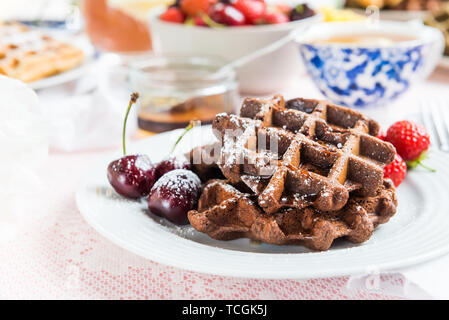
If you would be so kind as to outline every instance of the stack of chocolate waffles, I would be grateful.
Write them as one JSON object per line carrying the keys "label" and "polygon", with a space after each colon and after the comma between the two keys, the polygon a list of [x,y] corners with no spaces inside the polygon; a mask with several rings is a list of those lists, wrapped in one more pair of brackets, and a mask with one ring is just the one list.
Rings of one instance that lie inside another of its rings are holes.
{"label": "stack of chocolate waffles", "polygon": [[395,213],[397,204],[394,187],[390,180],[383,180],[383,168],[393,160],[396,151],[392,145],[377,138],[379,126],[376,122],[353,110],[322,101],[297,98],[285,102],[282,96],[276,96],[271,100],[248,98],[244,101],[239,116],[219,113],[213,123],[214,133],[220,141],[215,144],[192,149],[190,157],[194,170],[206,184],[199,200],[198,209],[188,212],[189,223],[197,230],[219,240],[229,240],[244,237],[272,244],[300,244],[315,250],[327,250],[336,238],[344,237],[355,243],[361,243],[369,239],[377,225],[387,222]]}

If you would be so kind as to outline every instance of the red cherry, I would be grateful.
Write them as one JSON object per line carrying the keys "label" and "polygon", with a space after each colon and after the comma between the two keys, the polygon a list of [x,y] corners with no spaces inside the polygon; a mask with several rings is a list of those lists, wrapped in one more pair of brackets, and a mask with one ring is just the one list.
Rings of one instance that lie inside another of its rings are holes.
{"label": "red cherry", "polygon": [[111,162],[107,168],[107,176],[110,183],[116,192],[125,197],[136,199],[148,195],[156,179],[156,169],[151,162],[148,156],[144,155],[126,155],[126,148],[125,137],[127,120],[131,107],[137,100],[139,96],[138,93],[132,93],[128,107],[125,116],[123,124],[122,143],[124,157]]}
{"label": "red cherry", "polygon": [[190,162],[184,157],[169,156],[169,157],[163,160],[156,165],[156,178],[158,179],[164,175],[166,173],[173,170],[179,169],[183,169],[190,170],[191,168]]}
{"label": "red cherry", "polygon": [[149,194],[156,180],[156,169],[151,162],[148,156],[144,155],[128,155],[112,162],[108,165],[107,174],[108,179],[111,185],[117,193],[127,198],[135,199],[146,196]]}
{"label": "red cherry", "polygon": [[169,172],[162,176],[154,185],[150,193],[148,200],[148,207],[151,212],[159,216],[163,217],[172,222],[179,225],[188,224],[187,212],[196,207],[201,189],[201,182],[197,175],[190,171],[182,169],[178,169]]}
{"label": "red cherry", "polygon": [[240,26],[245,25],[245,18],[243,14],[238,10],[232,6],[221,3],[217,3],[211,7],[209,11],[209,15],[211,19],[217,23],[226,25],[231,26]]}

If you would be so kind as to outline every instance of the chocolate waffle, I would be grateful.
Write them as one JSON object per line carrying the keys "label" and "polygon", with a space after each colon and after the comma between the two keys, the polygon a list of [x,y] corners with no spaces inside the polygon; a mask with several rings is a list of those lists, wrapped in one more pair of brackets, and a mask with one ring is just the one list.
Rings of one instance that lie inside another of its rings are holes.
{"label": "chocolate waffle", "polygon": [[199,200],[198,210],[193,210],[188,213],[188,217],[191,224],[195,229],[219,240],[230,240],[244,237],[272,244],[282,245],[287,244],[300,244],[314,250],[327,250],[336,238],[344,237],[355,243],[360,243],[368,240],[377,226],[388,221],[395,214],[397,202],[394,187],[390,180],[384,180],[373,197],[362,197],[352,196],[347,203],[341,210],[330,212],[322,212],[310,207],[298,209],[294,208],[284,209],[274,214],[265,214],[257,204],[256,195],[242,192],[224,180],[211,180],[207,184]]}
{"label": "chocolate waffle", "polygon": [[271,100],[265,100],[250,98],[245,99],[239,116],[224,113],[217,116],[213,123],[214,134],[221,140],[222,146],[218,165],[226,179],[232,184],[244,183],[257,197],[257,204],[267,213],[275,213],[284,208],[302,209],[311,206],[320,211],[337,211],[343,208],[348,201],[350,192],[361,197],[375,197],[383,182],[383,167],[393,160],[395,153],[394,147],[389,143],[376,138],[380,127],[376,122],[353,110],[323,101],[297,98],[285,102],[281,96],[276,96]]}
{"label": "chocolate waffle", "polygon": [[221,144],[217,142],[217,143],[201,146],[192,149],[189,153],[185,155],[191,164],[193,172],[197,174],[200,178],[202,182],[205,182],[212,179],[225,179],[219,168],[217,164],[219,160]]}

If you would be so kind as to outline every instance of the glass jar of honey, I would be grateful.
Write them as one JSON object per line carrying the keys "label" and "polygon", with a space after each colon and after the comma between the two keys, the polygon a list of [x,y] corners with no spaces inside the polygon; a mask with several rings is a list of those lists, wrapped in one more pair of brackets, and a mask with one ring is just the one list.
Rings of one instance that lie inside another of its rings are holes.
{"label": "glass jar of honey", "polygon": [[175,55],[166,55],[162,56],[154,55],[130,64],[130,79],[132,90],[140,93],[139,105],[138,122],[139,129],[153,133],[157,133],[187,126],[191,120],[199,120],[203,124],[210,124],[217,113],[226,112],[232,113],[235,109],[239,100],[237,83],[234,70],[229,70],[216,74],[217,70],[224,64],[223,60],[214,57]]}

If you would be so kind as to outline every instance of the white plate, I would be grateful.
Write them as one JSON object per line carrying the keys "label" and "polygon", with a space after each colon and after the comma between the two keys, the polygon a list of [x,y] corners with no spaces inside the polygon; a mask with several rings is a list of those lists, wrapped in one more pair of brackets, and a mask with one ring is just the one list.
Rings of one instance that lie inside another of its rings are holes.
{"label": "white plate", "polygon": [[53,37],[57,39],[65,42],[75,46],[79,48],[83,51],[85,57],[83,62],[78,66],[72,69],[47,77],[43,78],[39,80],[28,83],[28,86],[35,90],[48,88],[66,83],[77,79],[84,75],[87,71],[91,68],[95,61],[95,51],[93,47],[86,38],[73,38],[63,37],[56,35],[52,34]]}
{"label": "white plate", "polygon": [[[197,232],[190,226],[178,227],[148,212],[145,201],[132,201],[124,199],[116,194],[109,185],[106,176],[107,163],[118,157],[120,153],[112,154],[94,164],[86,174],[76,196],[77,205],[85,220],[101,234],[116,244],[140,256],[165,264],[199,272],[231,276],[257,278],[296,278],[300,279],[344,275],[377,271],[382,271],[408,266],[429,260],[449,252],[449,180],[448,155],[433,150],[426,164],[437,169],[436,173],[420,170],[411,171],[397,192],[399,200],[398,212],[388,223],[378,228],[370,240],[363,244],[356,245],[344,240],[337,240],[329,251],[323,252],[312,252],[299,246],[254,245],[247,239],[228,241],[219,241]],[[178,131],[157,135],[128,146],[129,153],[148,153],[154,161],[158,161],[166,155],[172,143],[179,134]],[[210,127],[193,129],[180,144],[181,152],[187,151],[191,146],[191,140],[196,144],[203,144],[211,135]]]}

